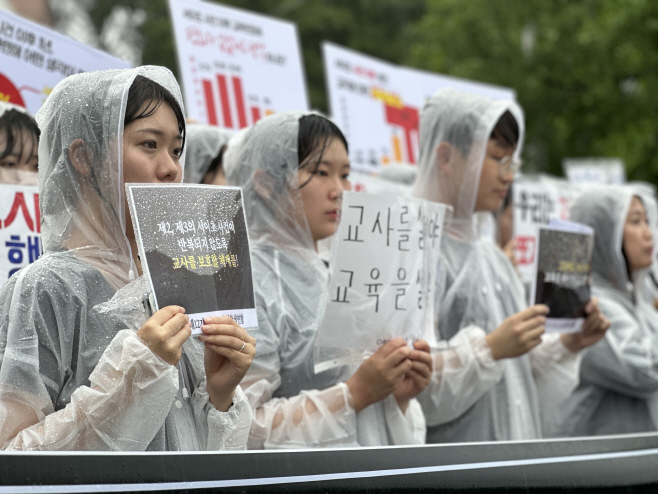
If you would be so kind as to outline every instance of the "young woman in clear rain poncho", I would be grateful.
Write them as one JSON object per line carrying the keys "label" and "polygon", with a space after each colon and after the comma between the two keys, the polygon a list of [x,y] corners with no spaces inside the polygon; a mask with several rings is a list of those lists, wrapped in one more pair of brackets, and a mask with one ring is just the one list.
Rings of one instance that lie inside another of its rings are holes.
{"label": "young woman in clear rain poncho", "polygon": [[32,185],[36,185],[37,181],[38,161],[37,155],[39,136],[40,132],[35,120],[24,108],[4,101],[0,101],[0,183],[6,183]]}
{"label": "young woman in clear rain poncho", "polygon": [[611,326],[603,339],[583,352],[579,386],[561,409],[561,423],[548,433],[552,435],[595,435],[628,433],[658,430],[658,314],[642,291],[646,289],[644,280],[652,263],[654,242],[645,200],[638,191],[628,186],[596,186],[584,192],[571,206],[571,219],[592,226],[595,231],[592,270],[593,293],[599,300],[601,308],[611,320]]}
{"label": "young woman in clear rain poncho", "polygon": [[59,82],[36,117],[42,130],[39,153],[42,238],[45,253],[33,264],[13,275],[0,292],[0,443],[6,449],[91,450],[131,450],[244,449],[251,420],[251,409],[237,384],[246,371],[254,353],[254,340],[239,326],[215,319],[204,326],[206,344],[189,337],[191,330],[183,307],[168,306],[151,315],[143,277],[129,284],[134,272],[141,272],[132,226],[125,202],[124,182],[169,183],[181,181],[185,126],[180,91],[171,71],[160,67],[143,67],[135,69],[78,74]]}
{"label": "young woman in clear rain poncho", "polygon": [[425,341],[412,350],[399,338],[383,346],[357,369],[339,368],[314,374],[313,348],[323,311],[329,271],[316,252],[316,242],[335,233],[343,191],[350,189],[347,144],[341,132],[322,115],[295,113],[275,114],[260,121],[247,131],[238,133],[230,142],[224,159],[228,184],[243,187],[249,229],[259,324],[257,333],[258,353],[242,384],[255,412],[249,442],[249,449],[271,448],[332,447],[424,443],[425,423],[419,404],[412,398],[430,381],[431,359]]}
{"label": "young woman in clear rain poncho", "polygon": [[426,103],[421,114],[419,171],[413,190],[415,196],[452,205],[454,213],[443,236],[436,292],[439,336],[450,341],[453,350],[434,354],[434,370],[432,382],[419,397],[428,423],[428,442],[477,441],[539,438],[542,434],[542,418],[547,419],[549,411],[568,395],[577,384],[578,358],[576,351],[600,338],[609,324],[593,300],[587,306],[588,316],[581,333],[560,336],[553,334],[542,336],[548,307],[541,305],[527,307],[523,288],[512,265],[500,249],[491,242],[478,237],[478,227],[484,216],[499,209],[514,175],[523,139],[523,116],[520,107],[512,101],[501,101],[445,88],[437,93]]}
{"label": "young woman in clear rain poncho", "polygon": [[186,157],[185,182],[197,184],[225,185],[226,181],[224,169],[222,163],[226,146],[233,131],[214,126],[194,123],[189,123],[186,128]]}

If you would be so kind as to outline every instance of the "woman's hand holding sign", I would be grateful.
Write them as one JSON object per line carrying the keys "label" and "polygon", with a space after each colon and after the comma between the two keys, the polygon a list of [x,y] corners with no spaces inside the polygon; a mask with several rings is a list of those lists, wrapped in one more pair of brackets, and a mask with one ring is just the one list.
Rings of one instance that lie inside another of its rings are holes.
{"label": "woman's hand holding sign", "polygon": [[171,365],[177,365],[181,357],[183,343],[188,339],[191,334],[191,327],[189,321],[189,317],[185,312],[184,308],[177,306],[167,306],[157,311],[153,315],[136,333],[140,338],[149,348],[152,352]]}
{"label": "woman's hand holding sign", "polygon": [[244,329],[228,316],[221,317],[208,317],[204,319],[204,324],[201,328],[204,333],[198,337],[205,345],[205,367],[207,378],[207,390],[209,394],[211,403],[220,411],[227,411],[231,406],[236,388],[250,367],[255,354],[256,340]]}
{"label": "woman's hand holding sign", "polygon": [[607,330],[611,324],[607,317],[602,313],[598,304],[598,299],[592,297],[584,309],[587,315],[581,331],[576,333],[562,334],[561,338],[564,345],[573,352],[577,352],[594,344],[604,337]]}
{"label": "woman's hand holding sign", "polygon": [[423,340],[419,340],[414,343],[414,350],[409,354],[408,359],[412,362],[412,367],[405,375],[403,380],[394,391],[394,395],[402,412],[405,413],[410,400],[414,398],[423,391],[430,382],[433,368],[433,363],[429,344]]}

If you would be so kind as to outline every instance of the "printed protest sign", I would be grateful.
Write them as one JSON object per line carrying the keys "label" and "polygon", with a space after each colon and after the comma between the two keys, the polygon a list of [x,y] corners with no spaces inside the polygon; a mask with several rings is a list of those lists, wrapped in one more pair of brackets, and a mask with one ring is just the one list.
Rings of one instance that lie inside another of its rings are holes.
{"label": "printed protest sign", "polygon": [[256,327],[257,323],[248,238],[241,189],[234,187],[222,187],[199,185],[161,185],[125,184],[143,269],[149,278],[157,309],[170,305],[178,305],[184,307],[192,325],[193,334],[200,334],[204,316],[230,316],[243,327]]}
{"label": "printed protest sign", "polygon": [[389,339],[397,337],[405,338],[410,343],[423,338],[435,347],[436,343],[434,323],[434,287],[446,206],[416,198],[344,192],[341,219],[335,238],[331,263],[332,274],[325,314],[316,342],[316,372],[344,363],[344,359],[374,351]]}
{"label": "printed protest sign", "polygon": [[35,114],[39,109],[56,84],[67,76],[81,72],[119,68],[129,68],[130,64],[91,47],[59,34],[54,31],[0,9],[0,99],[25,107],[30,113]]}
{"label": "printed protest sign", "polygon": [[570,182],[579,185],[608,184],[622,184],[626,182],[625,168],[623,160],[616,158],[565,158],[562,163],[565,174]]}
{"label": "printed protest sign", "polygon": [[579,332],[586,317],[585,307],[590,298],[591,263],[594,238],[593,228],[581,224],[557,220],[553,220],[546,226],[540,227],[538,233],[537,252],[532,292],[535,304],[546,304],[550,310],[545,323],[546,332]]}
{"label": "printed protest sign", "polygon": [[515,180],[513,187],[513,233],[515,240],[515,252],[517,263],[517,270],[523,282],[528,285],[533,281],[538,227],[548,224],[551,219],[568,220],[571,203],[576,199],[579,188],[562,179],[555,177],[540,176],[532,178],[522,178]]}
{"label": "printed protest sign", "polygon": [[21,268],[35,261],[42,252],[40,232],[39,194],[37,186],[0,184],[0,286],[12,275]]}
{"label": "printed protest sign", "polygon": [[191,2],[184,0],[168,0],[174,32],[187,116],[202,123],[237,129],[252,125],[264,116],[274,113],[295,110],[305,110],[309,108],[307,92],[296,25],[292,23],[238,9],[205,2]]}
{"label": "printed protest sign", "polygon": [[425,103],[439,88],[450,87],[501,99],[514,99],[515,93],[511,89],[460,79],[396,65],[325,41],[323,45],[323,55],[330,111],[333,118],[350,143],[350,158],[353,170],[365,173],[377,172],[381,167],[391,163],[401,162],[413,164],[417,163],[419,148],[419,125],[420,111]]}

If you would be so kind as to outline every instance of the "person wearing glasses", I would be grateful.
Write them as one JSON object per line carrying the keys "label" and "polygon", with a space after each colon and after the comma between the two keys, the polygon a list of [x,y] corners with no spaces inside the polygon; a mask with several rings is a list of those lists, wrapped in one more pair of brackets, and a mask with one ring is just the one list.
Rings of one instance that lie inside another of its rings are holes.
{"label": "person wearing glasses", "polygon": [[523,113],[518,104],[444,88],[437,92],[425,105],[421,113],[419,170],[412,195],[452,205],[453,214],[445,226],[435,294],[439,337],[448,341],[449,352],[436,351],[433,355],[433,374],[431,383],[419,397],[428,425],[427,442],[447,442],[534,439],[542,436],[542,421],[555,417],[555,410],[578,384],[579,350],[596,342],[602,337],[609,324],[594,299],[585,307],[588,314],[581,333],[565,335],[544,334],[544,323],[549,310],[545,305],[527,306],[522,285],[510,261],[494,243],[479,236],[479,227],[487,216],[499,209],[519,168],[524,128]]}

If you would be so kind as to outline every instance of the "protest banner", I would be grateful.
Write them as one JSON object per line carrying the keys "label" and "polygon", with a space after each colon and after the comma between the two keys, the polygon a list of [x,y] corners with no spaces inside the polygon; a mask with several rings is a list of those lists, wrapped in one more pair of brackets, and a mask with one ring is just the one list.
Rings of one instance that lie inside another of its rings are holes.
{"label": "protest banner", "polygon": [[35,261],[42,252],[40,233],[40,219],[38,186],[5,184],[0,183],[0,286],[12,275],[21,268]]}
{"label": "protest banner", "polygon": [[388,194],[410,196],[411,194],[411,186],[383,179],[379,177],[362,173],[351,171],[349,177],[352,189],[351,190],[355,192],[360,192],[376,194]]}
{"label": "protest banner", "polygon": [[515,99],[515,92],[511,89],[498,87],[400,66],[344,48],[326,41],[322,47],[330,113],[350,144],[350,158],[353,170],[365,173],[377,172],[381,167],[391,163],[417,163],[419,148],[419,136],[418,132],[420,112],[426,100],[441,88],[449,87],[501,99]]}
{"label": "protest banner", "polygon": [[526,176],[516,179],[513,186],[513,234],[515,241],[515,252],[517,263],[517,270],[524,284],[528,285],[533,281],[538,227],[548,224],[553,219],[568,220],[570,207],[577,195],[579,188],[563,179],[541,175],[536,177]]}
{"label": "protest banner", "polygon": [[190,317],[193,334],[200,334],[204,317],[229,316],[245,328],[257,327],[257,322],[249,246],[241,189],[237,187],[222,187],[190,184],[180,185],[125,184],[143,269],[150,282],[156,309],[171,305],[183,306]]}
{"label": "protest banner", "polygon": [[34,115],[39,109],[56,84],[67,76],[81,72],[119,68],[130,68],[129,63],[57,33],[50,29],[7,12],[0,10],[0,99],[22,106]]}
{"label": "protest banner", "polygon": [[579,185],[610,184],[622,184],[626,182],[625,169],[623,160],[616,158],[602,158],[564,158],[562,164],[565,174],[570,182]]}
{"label": "protest banner", "polygon": [[210,3],[179,0],[169,0],[169,4],[178,58],[179,70],[188,117],[202,123],[233,129],[239,129],[253,124],[261,118],[272,113],[295,110],[307,110],[309,106],[297,29],[295,24],[242,10]]}
{"label": "protest banner", "polygon": [[350,192],[344,192],[340,225],[335,235],[331,264],[332,272],[325,313],[316,342],[315,372],[358,360],[392,338],[401,337],[411,343],[424,338],[433,348],[437,346],[434,322],[434,288],[445,214],[448,206],[415,198]]}
{"label": "protest banner", "polygon": [[544,325],[547,332],[560,332],[567,333],[580,331],[586,315],[585,307],[590,299],[591,267],[594,238],[594,230],[589,226],[561,220],[551,220],[549,224],[538,229],[537,246],[532,293],[533,297],[533,304],[546,304],[550,310]]}

